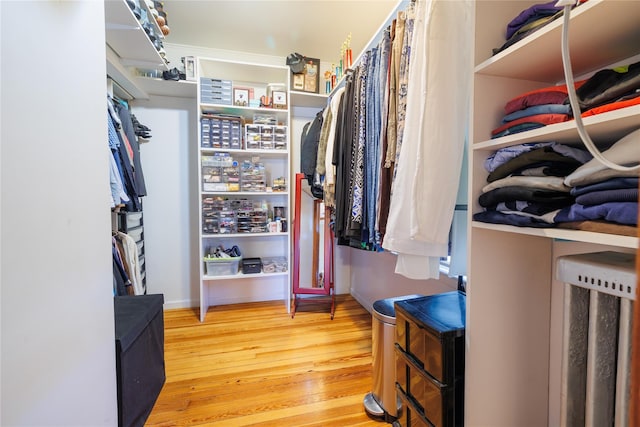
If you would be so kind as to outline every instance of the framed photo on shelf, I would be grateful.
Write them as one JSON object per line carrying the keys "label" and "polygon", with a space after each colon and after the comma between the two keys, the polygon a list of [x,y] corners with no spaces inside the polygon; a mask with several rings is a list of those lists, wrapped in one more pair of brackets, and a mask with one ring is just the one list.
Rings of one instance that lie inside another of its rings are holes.
{"label": "framed photo on shelf", "polygon": [[233,91],[233,104],[236,106],[248,106],[249,104],[250,94],[250,90],[246,88],[234,88]]}
{"label": "framed photo on shelf", "polygon": [[273,91],[272,94],[272,100],[273,108],[286,109],[287,109],[287,95],[286,91]]}
{"label": "framed photo on shelf", "polygon": [[292,73],[292,88],[295,90],[313,93],[319,93],[320,59],[305,57],[305,62],[303,71],[300,73]]}
{"label": "framed photo on shelf", "polygon": [[195,57],[193,56],[187,56],[183,58],[183,60],[185,71],[185,79],[188,81],[195,81],[197,72],[196,68],[196,64]]}
{"label": "framed photo on shelf", "polygon": [[293,83],[292,86],[293,90],[303,91],[304,89],[304,84],[305,76],[302,72],[298,74],[293,74],[293,80],[292,78]]}

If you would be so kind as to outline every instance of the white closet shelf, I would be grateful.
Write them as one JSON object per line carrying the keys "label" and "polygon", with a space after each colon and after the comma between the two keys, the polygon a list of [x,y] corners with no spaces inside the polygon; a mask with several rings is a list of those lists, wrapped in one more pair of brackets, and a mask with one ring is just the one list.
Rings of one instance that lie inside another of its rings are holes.
{"label": "white closet shelf", "polygon": [[218,192],[202,191],[201,194],[204,195],[209,195],[232,196],[288,196],[289,192],[245,192],[240,191],[236,192]]}
{"label": "white closet shelf", "polygon": [[[634,130],[640,128],[640,105],[633,106],[583,118],[583,122],[590,136],[597,142],[614,142]],[[512,145],[530,142],[551,141],[566,143],[581,143],[575,124],[575,120],[548,125],[540,128],[490,140],[480,142],[472,145],[472,150],[495,150]]]}
{"label": "white closet shelf", "polygon": [[265,232],[263,233],[244,233],[222,234],[203,234],[202,237],[205,238],[215,239],[228,238],[245,238],[264,237],[287,236],[290,234],[287,232]]}
{"label": "white closet shelf", "polygon": [[168,70],[168,66],[158,52],[130,8],[124,0],[111,0],[105,2],[106,43],[115,51],[124,65],[138,65],[156,69]]}
{"label": "white closet shelf", "polygon": [[191,81],[179,80],[181,81],[166,80],[159,78],[155,78],[138,76],[134,78],[137,85],[150,95],[195,99],[197,94],[197,85],[195,81]]}
{"label": "white closet shelf", "polygon": [[[598,70],[605,64],[612,64],[628,58],[630,40],[634,40],[636,52],[640,53],[640,1],[590,0],[572,10],[569,36],[572,65],[575,74],[579,75]],[[562,17],[561,17],[494,56],[477,65],[475,73],[521,79],[554,83],[564,81],[561,54]],[[535,58],[535,66],[532,66],[531,58]]]}
{"label": "white closet shelf", "polygon": [[255,108],[253,107],[246,107],[230,105],[222,105],[216,104],[200,103],[200,110],[202,114],[222,114],[242,116],[251,123],[253,120],[253,115],[256,113],[262,113],[275,115],[279,124],[286,122],[286,118],[288,117],[289,109],[280,109],[260,107]]}
{"label": "white closet shelf", "polygon": [[639,238],[635,237],[577,230],[554,228],[541,228],[519,227],[507,225],[485,223],[477,221],[472,221],[472,227],[481,229],[485,229],[518,234],[544,237],[569,241],[610,245],[626,248],[637,248],[640,242]]}
{"label": "white closet shelf", "polygon": [[288,109],[282,109],[262,107],[249,107],[228,105],[214,104],[202,103],[200,104],[202,111],[208,108],[215,109],[222,109],[236,111],[236,115],[238,111],[262,112],[279,113],[285,114],[288,113]]}
{"label": "white closet shelf", "polygon": [[283,75],[286,76],[289,71],[289,66],[280,66],[222,59],[200,58],[198,73],[202,77],[231,80],[236,84],[245,83],[257,83],[261,85],[268,83],[280,83],[286,85],[287,81],[283,79]]}
{"label": "white closet shelf", "polygon": [[288,275],[288,272],[276,272],[274,273],[262,273],[246,274],[240,273],[233,275],[210,276],[204,275],[203,278],[204,281],[219,281],[248,279],[261,278],[267,278],[271,277],[284,276]]}
{"label": "white closet shelf", "polygon": [[289,103],[291,106],[298,107],[324,108],[327,105],[328,95],[324,94],[320,94],[298,91],[290,91],[290,99]]}
{"label": "white closet shelf", "polygon": [[218,152],[231,153],[252,155],[262,157],[269,158],[286,157],[288,154],[288,150],[270,150],[248,149],[233,149],[215,148],[211,148],[201,147],[200,150],[203,153],[214,153]]}

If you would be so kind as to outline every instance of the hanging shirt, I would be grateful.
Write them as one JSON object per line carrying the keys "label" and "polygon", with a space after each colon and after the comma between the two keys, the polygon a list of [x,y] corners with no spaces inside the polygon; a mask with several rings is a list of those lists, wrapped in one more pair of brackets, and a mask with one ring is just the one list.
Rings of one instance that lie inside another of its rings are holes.
{"label": "hanging shirt", "polygon": [[335,207],[335,195],[336,169],[333,163],[333,156],[336,134],[336,128],[339,116],[339,108],[345,88],[341,86],[334,94],[329,104],[328,108],[331,112],[330,116],[331,118],[328,131],[326,152],[325,159],[325,175],[324,186],[325,204],[330,207]]}
{"label": "hanging shirt", "polygon": [[383,244],[384,248],[398,253],[396,272],[414,279],[439,278],[439,258],[447,255],[449,232],[455,206],[466,135],[466,127],[459,124],[468,117],[473,69],[473,38],[469,32],[459,29],[472,27],[473,15],[473,1],[469,0],[418,0],[415,16],[409,74],[409,87],[403,144],[396,170],[386,235]]}

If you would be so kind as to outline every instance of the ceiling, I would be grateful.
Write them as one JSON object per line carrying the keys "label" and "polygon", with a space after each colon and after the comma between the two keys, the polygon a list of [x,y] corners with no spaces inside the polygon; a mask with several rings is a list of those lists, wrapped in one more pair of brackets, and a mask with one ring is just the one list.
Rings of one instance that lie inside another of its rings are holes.
{"label": "ceiling", "polygon": [[342,44],[350,34],[354,60],[366,46],[399,3],[395,0],[163,0],[164,9],[171,32],[164,40],[168,43],[188,45],[285,57],[292,52],[297,52],[305,56],[330,61],[339,59]]}

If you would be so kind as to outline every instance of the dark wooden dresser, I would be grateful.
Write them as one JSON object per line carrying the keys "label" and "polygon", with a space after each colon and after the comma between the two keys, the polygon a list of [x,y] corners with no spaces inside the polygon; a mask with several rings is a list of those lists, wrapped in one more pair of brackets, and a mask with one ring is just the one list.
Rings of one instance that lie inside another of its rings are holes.
{"label": "dark wooden dresser", "polygon": [[396,364],[396,387],[403,406],[396,424],[405,427],[447,427],[464,425],[464,396],[465,310],[466,298],[464,293],[456,291],[395,302],[396,320],[396,340],[395,344]]}

